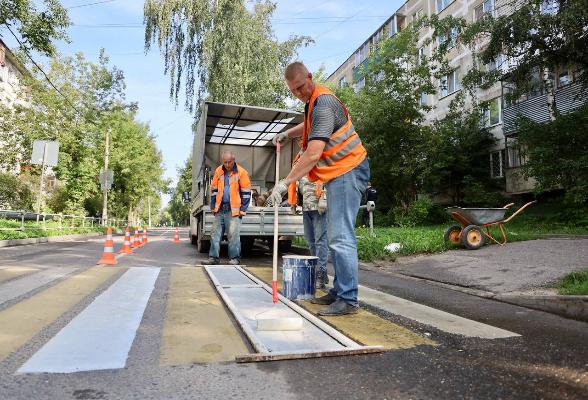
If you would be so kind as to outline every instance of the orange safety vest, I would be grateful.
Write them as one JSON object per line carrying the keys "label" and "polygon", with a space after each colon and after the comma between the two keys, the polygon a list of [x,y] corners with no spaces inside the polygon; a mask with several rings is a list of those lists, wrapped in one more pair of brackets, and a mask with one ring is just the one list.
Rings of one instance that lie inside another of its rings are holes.
{"label": "orange safety vest", "polygon": [[[251,198],[251,183],[247,171],[237,164],[235,163],[237,171],[232,170],[229,176],[230,203],[232,216],[239,216],[240,214],[242,204],[248,205]],[[224,190],[224,176],[225,172],[223,167],[221,164],[215,171],[211,184],[211,196],[216,196],[214,212],[218,212],[221,206]]]}
{"label": "orange safety vest", "polygon": [[340,102],[343,108],[347,121],[343,126],[332,134],[324,149],[318,162],[308,174],[309,180],[312,182],[319,180],[325,183],[349,171],[359,165],[367,156],[367,152],[362,144],[358,135],[354,128],[349,114],[345,106],[330,90],[323,86],[317,84],[313,92],[309,101],[308,111],[305,116],[302,139],[302,150],[306,150],[312,127],[312,113],[315,101],[319,95],[332,95]]}

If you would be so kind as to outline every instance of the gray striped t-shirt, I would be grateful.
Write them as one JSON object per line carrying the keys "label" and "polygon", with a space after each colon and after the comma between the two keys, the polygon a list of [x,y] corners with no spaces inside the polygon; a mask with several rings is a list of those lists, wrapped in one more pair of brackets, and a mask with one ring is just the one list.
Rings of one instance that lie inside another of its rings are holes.
{"label": "gray striped t-shirt", "polygon": [[[342,105],[336,97],[332,95],[324,94],[317,97],[313,109],[311,125],[311,133],[308,140],[321,140],[328,142],[332,134],[343,126],[347,121]],[[305,112],[308,112],[308,102],[305,107]]]}

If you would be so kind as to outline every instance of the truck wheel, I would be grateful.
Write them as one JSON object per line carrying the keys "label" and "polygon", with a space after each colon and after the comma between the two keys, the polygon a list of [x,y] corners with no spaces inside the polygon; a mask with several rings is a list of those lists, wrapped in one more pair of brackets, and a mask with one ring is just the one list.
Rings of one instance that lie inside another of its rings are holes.
{"label": "truck wheel", "polygon": [[481,228],[475,225],[469,225],[463,230],[461,240],[463,245],[468,249],[472,250],[476,250],[482,247],[485,242],[485,238]]}
{"label": "truck wheel", "polygon": [[460,236],[462,229],[463,228],[459,225],[453,225],[446,230],[444,235],[444,239],[446,242],[449,241],[455,245],[459,245],[460,243]]}
{"label": "truck wheel", "polygon": [[280,240],[278,243],[278,248],[280,253],[290,252],[292,248],[292,240]]}

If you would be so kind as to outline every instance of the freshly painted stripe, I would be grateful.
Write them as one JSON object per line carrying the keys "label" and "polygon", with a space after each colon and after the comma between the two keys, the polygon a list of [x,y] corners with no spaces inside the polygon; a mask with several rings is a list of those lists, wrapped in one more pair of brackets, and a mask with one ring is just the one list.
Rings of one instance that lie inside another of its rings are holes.
{"label": "freshly painted stripe", "polygon": [[0,304],[1,304],[30,292],[76,271],[77,270],[69,267],[59,267],[43,270],[37,273],[27,275],[7,283],[0,285]]}
{"label": "freshly painted stripe", "polygon": [[109,278],[121,270],[113,268],[96,267],[70,277],[56,285],[43,291],[0,312],[0,360],[18,349],[42,329],[47,326],[85,297],[94,291]]}
{"label": "freshly painted stripe", "polygon": [[520,336],[519,334],[498,328],[452,314],[430,307],[404,299],[376,290],[360,285],[359,286],[359,300],[391,313],[405,317],[427,325],[429,325],[448,333],[457,334],[469,337],[475,337],[487,339],[492,339],[514,337]]}
{"label": "freshly painted stripe", "polygon": [[124,274],[109,288],[98,297],[25,363],[17,372],[22,373],[39,373],[46,372],[57,373],[124,368],[127,357],[160,270],[156,268],[142,267],[144,268],[131,268]]}
{"label": "freshly painted stripe", "polygon": [[197,363],[230,361],[234,360],[236,355],[247,354],[248,350],[238,330],[233,324],[215,290],[206,276],[202,268],[184,267],[171,269],[170,286],[167,298],[166,316],[162,338],[160,364],[165,366]]}
{"label": "freshly painted stripe", "polygon": [[4,267],[0,269],[0,283],[10,279],[13,279],[23,275],[29,274],[39,270],[35,268],[25,267]]}

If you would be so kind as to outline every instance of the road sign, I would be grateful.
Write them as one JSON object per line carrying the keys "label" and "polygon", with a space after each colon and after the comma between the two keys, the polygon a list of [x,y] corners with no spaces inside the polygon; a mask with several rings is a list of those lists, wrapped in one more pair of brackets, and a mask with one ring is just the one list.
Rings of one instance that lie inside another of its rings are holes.
{"label": "road sign", "polygon": [[36,164],[43,165],[52,167],[57,165],[58,159],[59,143],[56,141],[38,140],[33,141],[33,149],[31,163]]}
{"label": "road sign", "polygon": [[104,190],[105,188],[110,189],[112,185],[113,181],[113,170],[108,169],[106,172],[102,169],[101,168],[99,176],[99,180],[101,185],[101,189]]}

